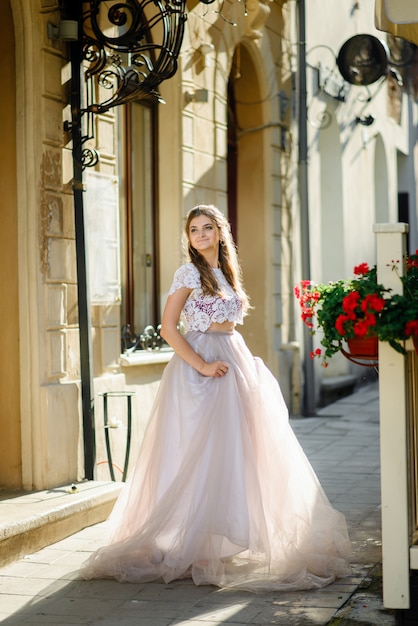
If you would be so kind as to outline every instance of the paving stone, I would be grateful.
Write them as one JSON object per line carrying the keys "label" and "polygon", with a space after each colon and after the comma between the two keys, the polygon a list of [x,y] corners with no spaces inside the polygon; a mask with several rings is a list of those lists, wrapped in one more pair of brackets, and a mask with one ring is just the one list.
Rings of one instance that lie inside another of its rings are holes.
{"label": "paving stone", "polygon": [[209,602],[205,605],[200,604],[182,613],[181,618],[188,620],[198,619],[222,624],[232,622],[237,622],[246,624],[255,623],[257,616],[267,607],[252,604],[250,599],[245,603],[232,603],[228,606],[219,606],[215,607]]}
{"label": "paving stone", "polygon": [[283,608],[275,606],[270,606],[257,616],[252,623],[255,625],[272,624],[283,626],[311,626],[327,624],[335,613],[335,608],[300,607],[294,608],[287,607]]}
{"label": "paving stone", "polygon": [[0,593],[1,601],[3,598],[3,594],[31,596],[40,596],[47,595],[51,593],[55,593],[68,586],[68,581],[60,580],[30,578],[26,578],[23,583],[20,577],[6,577],[0,576]]}

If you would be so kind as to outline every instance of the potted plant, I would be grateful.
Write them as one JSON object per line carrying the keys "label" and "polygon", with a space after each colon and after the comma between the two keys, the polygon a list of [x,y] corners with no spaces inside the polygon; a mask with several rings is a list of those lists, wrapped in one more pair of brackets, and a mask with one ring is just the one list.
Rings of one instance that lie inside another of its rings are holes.
{"label": "potted plant", "polygon": [[[377,281],[377,272],[376,265],[370,268],[366,262],[355,267],[353,278],[317,285],[309,281],[302,281],[295,288],[295,294],[299,301],[302,320],[310,329],[313,334],[321,331],[322,335],[320,342],[323,348],[316,348],[311,357],[321,357],[325,368],[329,358],[340,351],[347,357],[366,359],[366,355],[374,356],[369,351],[371,342],[375,344],[376,358],[378,340],[387,342],[396,350],[405,355],[404,341],[411,338],[418,353],[418,250],[405,258],[405,272],[401,277],[399,270],[401,261],[391,260],[392,270],[398,274],[403,286],[403,294],[394,294]],[[354,340],[363,341],[367,340],[369,344],[362,354],[358,346],[353,348]],[[351,345],[348,353],[345,348]]]}
{"label": "potted plant", "polygon": [[376,266],[370,268],[366,262],[354,267],[353,279],[342,279],[324,284],[316,284],[305,280],[295,287],[295,295],[299,300],[302,320],[310,328],[312,335],[320,331],[322,335],[320,342],[323,348],[318,348],[311,354],[311,358],[320,357],[325,368],[329,358],[340,351],[347,355],[345,348],[350,340],[370,338],[377,346],[378,326],[380,316],[385,306],[384,295],[389,292],[385,287],[377,282],[377,273]]}
{"label": "potted plant", "polygon": [[407,339],[412,338],[415,349],[418,353],[418,249],[414,254],[407,256],[405,262],[405,272],[401,277],[399,274],[400,261],[392,260],[392,270],[397,273],[403,286],[403,294],[394,294],[386,300],[379,322],[379,339],[382,341],[387,341],[394,349],[403,354],[407,353],[402,344]]}

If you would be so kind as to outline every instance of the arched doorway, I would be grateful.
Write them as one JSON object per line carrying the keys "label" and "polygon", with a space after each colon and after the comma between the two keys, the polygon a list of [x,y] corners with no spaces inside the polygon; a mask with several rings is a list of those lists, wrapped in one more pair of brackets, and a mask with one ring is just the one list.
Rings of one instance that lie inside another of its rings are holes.
{"label": "arched doorway", "polygon": [[3,84],[3,96],[0,100],[0,134],[2,138],[2,149],[0,153],[0,187],[2,191],[1,211],[2,225],[0,232],[0,282],[2,290],[0,302],[0,351],[3,363],[0,378],[0,428],[2,435],[2,452],[0,456],[0,487],[19,488],[22,484],[22,471],[20,409],[19,320],[18,281],[18,237],[16,163],[17,154],[16,141],[16,67],[14,26],[10,1],[2,2],[2,19],[0,25],[0,56],[2,60]]}
{"label": "arched doorway", "polygon": [[265,133],[269,131],[263,125],[265,121],[263,106],[266,100],[263,96],[260,76],[249,48],[242,42],[236,47],[228,83],[228,213],[234,235],[237,241],[244,274],[246,288],[255,307],[245,324],[243,333],[252,352],[268,361],[271,341],[271,328],[266,301],[268,292],[266,274],[269,270],[268,262],[270,241],[267,237],[266,216],[267,211],[265,195],[266,179],[265,154]]}

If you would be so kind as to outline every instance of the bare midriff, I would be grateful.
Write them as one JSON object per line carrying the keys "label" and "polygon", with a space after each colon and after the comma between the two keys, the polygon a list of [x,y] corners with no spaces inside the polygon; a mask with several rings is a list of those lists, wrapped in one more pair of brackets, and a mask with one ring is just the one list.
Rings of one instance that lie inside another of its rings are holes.
{"label": "bare midriff", "polygon": [[214,332],[218,331],[227,332],[231,332],[233,331],[235,327],[235,322],[226,321],[222,323],[212,323],[209,328],[206,332]]}

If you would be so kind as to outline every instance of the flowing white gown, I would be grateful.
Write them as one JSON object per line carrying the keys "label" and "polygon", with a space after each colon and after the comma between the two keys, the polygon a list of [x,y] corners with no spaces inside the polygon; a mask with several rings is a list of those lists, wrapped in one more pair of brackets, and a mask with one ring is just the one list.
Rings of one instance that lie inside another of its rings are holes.
{"label": "flowing white gown", "polygon": [[135,468],[128,480],[111,515],[109,543],[91,556],[81,571],[85,578],[114,578],[120,581],[142,582],[160,579],[167,581],[191,576],[195,583],[257,591],[273,589],[290,590],[321,587],[348,573],[347,558],[351,551],[344,516],[331,506],[288,421],[288,413],[277,381],[259,358],[253,357],[239,332],[207,332],[189,331],[185,339],[208,361],[222,359],[229,363],[229,372],[222,378],[203,377],[176,354],[166,367]]}

